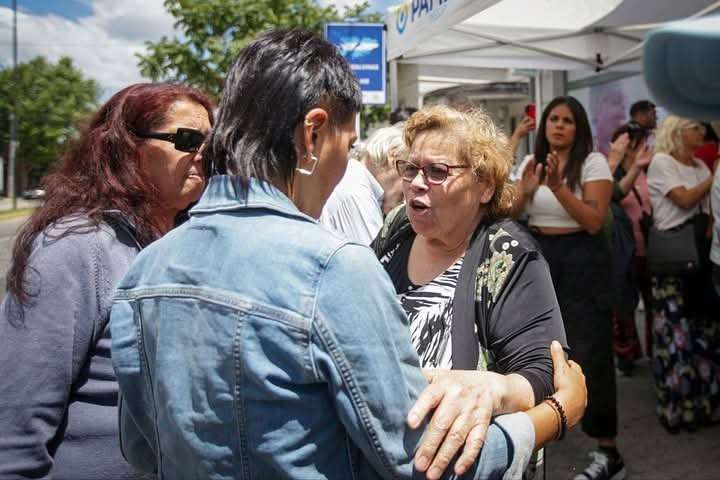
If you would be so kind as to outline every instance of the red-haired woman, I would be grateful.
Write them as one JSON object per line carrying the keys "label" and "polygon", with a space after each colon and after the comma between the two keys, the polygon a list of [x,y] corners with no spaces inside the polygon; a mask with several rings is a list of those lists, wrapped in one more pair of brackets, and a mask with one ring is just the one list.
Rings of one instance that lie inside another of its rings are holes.
{"label": "red-haired woman", "polygon": [[48,199],[29,219],[17,236],[7,280],[7,294],[0,308],[0,375],[4,385],[0,392],[0,478],[108,479],[128,479],[140,477],[122,458],[118,438],[118,387],[110,359],[111,344],[109,318],[112,292],[141,248],[169,231],[183,211],[200,197],[206,182],[199,151],[213,122],[211,101],[196,89],[168,84],[135,84],[117,93],[95,114],[77,141],[67,150],[54,171],[43,180]]}

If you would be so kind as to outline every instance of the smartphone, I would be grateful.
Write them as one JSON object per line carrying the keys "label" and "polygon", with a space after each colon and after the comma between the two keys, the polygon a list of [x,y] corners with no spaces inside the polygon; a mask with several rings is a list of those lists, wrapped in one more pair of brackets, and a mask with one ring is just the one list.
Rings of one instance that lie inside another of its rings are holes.
{"label": "smartphone", "polygon": [[536,107],[534,103],[531,103],[526,105],[524,111],[525,115],[526,115],[534,120],[536,119]]}

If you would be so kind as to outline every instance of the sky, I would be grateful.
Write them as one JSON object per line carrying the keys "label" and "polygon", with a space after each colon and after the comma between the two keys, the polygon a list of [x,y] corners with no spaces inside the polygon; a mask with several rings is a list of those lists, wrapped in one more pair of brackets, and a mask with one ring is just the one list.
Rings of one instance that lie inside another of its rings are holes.
{"label": "sky", "polygon": [[[102,98],[106,99],[118,90],[129,84],[143,80],[137,67],[137,54],[145,51],[145,41],[158,41],[163,36],[174,37],[173,19],[164,9],[162,0],[17,0],[18,10],[18,62],[25,62],[41,54],[51,61],[56,61],[63,56],[71,57],[75,65],[87,76],[96,80],[102,89]],[[0,0],[0,68],[12,66],[12,19],[11,0]],[[387,7],[398,2],[391,0],[371,0],[372,9],[384,12]],[[331,3],[340,8],[358,0],[321,0],[322,3]]]}

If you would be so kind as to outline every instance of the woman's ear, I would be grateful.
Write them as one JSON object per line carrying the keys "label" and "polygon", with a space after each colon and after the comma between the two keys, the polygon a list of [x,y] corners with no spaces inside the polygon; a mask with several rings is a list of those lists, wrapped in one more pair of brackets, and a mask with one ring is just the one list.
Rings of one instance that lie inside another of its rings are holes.
{"label": "woman's ear", "polygon": [[302,143],[306,153],[313,154],[315,150],[319,134],[327,130],[329,121],[328,115],[327,111],[321,108],[312,108],[305,116],[302,125],[303,134]]}
{"label": "woman's ear", "polygon": [[309,111],[295,129],[295,142],[299,163],[305,157],[314,154],[318,137],[318,133],[326,129],[328,124],[328,114],[323,108],[314,108]]}
{"label": "woman's ear", "polygon": [[[478,183],[481,190],[480,200],[482,205],[487,205],[492,199],[495,193],[495,181],[487,176],[478,176]],[[476,175],[480,175],[477,172]]]}

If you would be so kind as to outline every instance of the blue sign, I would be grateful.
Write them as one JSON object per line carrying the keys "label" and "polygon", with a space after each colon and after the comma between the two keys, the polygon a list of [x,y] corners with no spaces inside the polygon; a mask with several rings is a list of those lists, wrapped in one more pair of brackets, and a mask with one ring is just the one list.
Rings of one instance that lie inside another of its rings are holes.
{"label": "blue sign", "polygon": [[386,73],[385,28],[384,24],[356,23],[326,23],[325,33],[326,39],[337,47],[341,53],[345,57],[358,80],[362,91],[364,104],[386,104]]}

